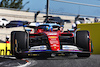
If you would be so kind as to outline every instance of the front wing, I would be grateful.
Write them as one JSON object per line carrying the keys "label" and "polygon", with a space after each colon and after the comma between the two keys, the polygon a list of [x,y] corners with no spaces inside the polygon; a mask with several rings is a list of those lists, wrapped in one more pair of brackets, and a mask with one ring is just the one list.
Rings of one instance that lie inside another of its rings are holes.
{"label": "front wing", "polygon": [[81,53],[93,53],[88,51],[83,51],[78,48],[77,46],[67,45],[63,45],[62,49],[61,49],[57,51],[50,50],[46,49],[46,46],[45,46],[41,45],[43,46],[38,46],[30,47],[32,48],[28,50],[30,51],[24,51],[18,54],[24,54],[22,55],[26,54],[30,54],[28,55],[29,57],[31,53],[32,56],[35,55],[37,56],[37,54],[59,54],[72,53],[76,53],[74,54]]}
{"label": "front wing", "polygon": [[78,50],[61,50],[57,51],[47,50],[34,50],[30,51],[25,51],[22,53],[93,53],[91,52]]}

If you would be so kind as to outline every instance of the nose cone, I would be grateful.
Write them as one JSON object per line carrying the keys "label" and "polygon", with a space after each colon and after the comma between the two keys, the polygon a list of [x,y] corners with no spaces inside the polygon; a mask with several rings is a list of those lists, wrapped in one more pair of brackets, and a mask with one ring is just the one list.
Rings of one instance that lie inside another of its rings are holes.
{"label": "nose cone", "polygon": [[59,51],[60,49],[59,37],[57,35],[55,36],[48,36],[49,41],[51,49],[51,50],[55,51]]}

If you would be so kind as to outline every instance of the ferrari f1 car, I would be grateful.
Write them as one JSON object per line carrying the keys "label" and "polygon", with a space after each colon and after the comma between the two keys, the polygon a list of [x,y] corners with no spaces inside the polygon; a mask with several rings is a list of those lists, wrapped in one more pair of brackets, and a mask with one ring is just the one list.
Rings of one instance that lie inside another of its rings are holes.
{"label": "ferrari f1 car", "polygon": [[48,56],[49,56],[50,58],[51,54],[55,54],[53,55],[58,56],[60,54],[65,54],[65,55],[69,53],[73,53],[77,54],[78,57],[89,57],[93,51],[92,44],[90,38],[89,31],[86,30],[76,31],[70,29],[70,30],[64,32],[62,31],[62,27],[60,25],[56,24],[47,24],[49,23],[40,25],[36,28],[35,27],[34,33],[30,33],[30,30],[20,31],[12,31],[11,34],[11,53],[17,57],[15,58],[22,58],[27,55],[27,56],[32,55],[32,56],[35,55],[33,56],[39,55]]}

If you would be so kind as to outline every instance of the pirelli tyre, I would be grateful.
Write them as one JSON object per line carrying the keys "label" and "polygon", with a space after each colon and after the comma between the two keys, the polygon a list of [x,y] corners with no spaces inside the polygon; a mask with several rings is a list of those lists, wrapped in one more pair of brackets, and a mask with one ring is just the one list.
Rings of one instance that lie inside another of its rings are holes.
{"label": "pirelli tyre", "polygon": [[28,50],[27,43],[27,33],[23,31],[14,31],[12,32],[11,33],[11,53],[17,57],[15,58],[21,59],[22,58],[21,53],[26,50]]}
{"label": "pirelli tyre", "polygon": [[[91,47],[90,41],[89,32],[85,30],[81,31],[77,31],[76,34],[76,41],[77,47],[82,48],[82,50],[87,52],[91,52],[90,49],[91,49],[90,45]],[[80,57],[90,57],[91,54],[89,53],[78,53],[77,56]]]}

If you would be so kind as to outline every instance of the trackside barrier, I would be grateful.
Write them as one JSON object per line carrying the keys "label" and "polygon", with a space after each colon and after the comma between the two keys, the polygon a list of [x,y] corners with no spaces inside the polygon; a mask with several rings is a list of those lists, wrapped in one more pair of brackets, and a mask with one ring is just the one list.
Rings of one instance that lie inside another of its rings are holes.
{"label": "trackside barrier", "polygon": [[88,30],[90,32],[90,36],[92,40],[93,46],[93,54],[100,54],[100,23],[93,23],[89,24],[80,24],[76,27],[79,28],[81,29],[79,30]]}
{"label": "trackside barrier", "polygon": [[0,43],[0,55],[12,55],[11,52],[10,43]]}

